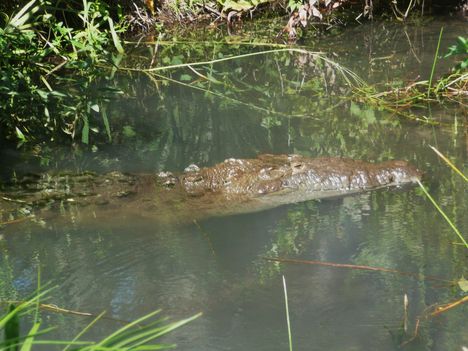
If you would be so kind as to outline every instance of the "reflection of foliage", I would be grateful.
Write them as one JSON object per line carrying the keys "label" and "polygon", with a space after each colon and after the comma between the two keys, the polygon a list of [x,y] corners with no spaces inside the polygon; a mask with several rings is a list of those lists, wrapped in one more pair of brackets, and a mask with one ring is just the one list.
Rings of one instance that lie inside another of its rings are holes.
{"label": "reflection of foliage", "polygon": [[10,256],[8,251],[5,246],[5,242],[3,238],[0,229],[0,258],[1,256],[0,265],[1,269],[0,270],[0,300],[7,296],[14,297],[16,296],[14,287],[13,286],[13,270],[10,261]]}
{"label": "reflection of foliage", "polygon": [[[406,335],[396,326],[388,326],[397,344],[411,337],[415,319],[431,304],[456,300],[462,291],[454,288],[450,281],[459,281],[462,276],[467,274],[463,247],[451,245],[450,231],[440,219],[434,217],[429,205],[421,201],[413,189],[406,192],[378,192],[345,198],[342,203],[322,201],[311,212],[303,206],[294,206],[288,212],[288,217],[281,220],[272,232],[275,236],[270,246],[259,257],[296,258],[388,268],[413,273],[416,277],[408,277],[387,273],[372,273],[360,270],[345,270],[306,265],[302,266],[269,262],[259,259],[257,266],[257,273],[262,281],[270,281],[278,278],[279,273],[289,275],[289,281],[300,280],[300,291],[315,291],[309,294],[319,305],[323,297],[321,291],[344,296],[334,291],[334,278],[339,280],[339,287],[347,297],[358,285],[371,305],[368,309],[372,315],[378,314],[382,320],[398,320],[403,317],[402,299],[404,293],[408,294],[410,302],[410,326]],[[462,210],[467,204],[463,194],[459,195],[451,188],[454,194],[452,214],[465,229],[467,224]],[[430,331],[432,320],[426,320],[420,325],[419,338],[421,343],[430,344],[433,336]],[[461,305],[450,318],[450,324],[459,334],[464,312]],[[424,280],[428,276],[447,279],[447,285],[434,287],[430,280]],[[448,347],[456,343],[451,337],[443,340]],[[440,237],[434,237],[435,230],[429,228],[441,228]],[[308,281],[319,285],[307,285]]]}

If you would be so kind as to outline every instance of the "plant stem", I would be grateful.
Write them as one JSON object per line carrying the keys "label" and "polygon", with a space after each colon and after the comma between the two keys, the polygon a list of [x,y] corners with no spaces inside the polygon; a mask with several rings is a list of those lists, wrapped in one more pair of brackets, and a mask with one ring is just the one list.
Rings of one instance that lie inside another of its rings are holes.
{"label": "plant stem", "polygon": [[444,212],[432,197],[425,188],[419,180],[418,179],[418,184],[422,190],[432,203],[454,231],[460,239],[466,248],[468,248],[468,244],[459,231],[453,223]]}
{"label": "plant stem", "polygon": [[288,303],[287,290],[286,285],[286,281],[284,275],[282,277],[283,281],[284,293],[285,301],[285,305],[287,322],[288,334],[289,346],[289,350],[291,351],[293,350],[292,345],[292,338],[289,313]]}
{"label": "plant stem", "polygon": [[464,182],[468,182],[468,177],[465,176],[449,159],[433,146],[429,145],[430,148],[444,161],[457,173],[466,181]]}
{"label": "plant stem", "polygon": [[436,50],[432,67],[428,85],[427,97],[429,98],[431,89],[433,76],[435,69],[436,64],[437,62],[439,49],[443,31],[443,27],[442,26],[439,35],[439,37]]}

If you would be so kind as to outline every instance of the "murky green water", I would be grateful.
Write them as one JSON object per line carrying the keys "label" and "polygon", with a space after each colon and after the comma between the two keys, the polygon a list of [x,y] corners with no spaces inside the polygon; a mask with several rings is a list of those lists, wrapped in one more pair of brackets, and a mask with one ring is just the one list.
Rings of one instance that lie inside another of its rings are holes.
{"label": "murky green water", "polygon": [[[428,280],[429,275],[452,281],[468,275],[466,249],[454,243],[457,237],[419,190],[413,187],[378,191],[344,198],[295,204],[257,213],[208,219],[196,223],[167,225],[150,219],[116,217],[98,221],[47,221],[44,226],[26,222],[0,228],[1,297],[20,298],[35,290],[38,266],[43,280],[60,286],[51,294],[49,302],[68,309],[97,313],[106,310],[113,319],[131,320],[158,308],[174,318],[184,318],[202,310],[204,316],[164,340],[177,343],[180,350],[286,350],[288,346],[281,275],[287,280],[294,350],[395,350],[412,335],[416,320],[428,307],[462,298],[462,291],[446,282]],[[126,132],[111,145],[94,152],[72,152],[54,147],[40,166],[34,156],[15,150],[2,150],[2,175],[52,169],[147,172],[183,169],[187,164],[211,165],[230,157],[252,157],[261,153],[298,153],[310,156],[344,156],[369,160],[406,159],[425,171],[425,184],[465,236],[468,231],[468,200],[466,183],[437,158],[428,145],[434,145],[467,173],[468,165],[467,112],[457,107],[433,105],[420,113],[443,123],[435,126],[398,118],[340,98],[350,90],[336,69],[302,55],[286,53],[253,57],[197,68],[198,75],[188,69],[172,72],[172,77],[191,87],[173,83],[155,83],[142,74],[118,78],[126,97],[112,104],[109,113],[113,127],[124,121]],[[466,27],[466,22],[435,21],[423,26],[363,25],[331,37],[309,38],[302,43],[311,49],[337,53],[332,57],[371,83],[428,78],[440,27],[445,26],[443,52]],[[468,344],[466,304],[434,318],[422,320],[417,338],[405,348],[409,350],[459,350]],[[204,53],[207,59],[253,51],[249,46],[191,45],[181,50],[163,46],[158,50],[173,63],[191,61],[190,55]],[[296,264],[277,264],[264,257],[292,258],[388,268],[416,274],[417,278],[398,274]],[[71,337],[91,320],[82,317],[48,314],[47,322],[59,325],[62,337]],[[102,321],[89,336],[98,337],[121,325],[112,321]],[[409,296],[408,333],[403,336],[403,295]],[[151,59],[151,49],[144,49],[129,64],[137,65]],[[444,61],[436,69],[444,71],[453,63]],[[209,84],[201,76],[214,78]]]}

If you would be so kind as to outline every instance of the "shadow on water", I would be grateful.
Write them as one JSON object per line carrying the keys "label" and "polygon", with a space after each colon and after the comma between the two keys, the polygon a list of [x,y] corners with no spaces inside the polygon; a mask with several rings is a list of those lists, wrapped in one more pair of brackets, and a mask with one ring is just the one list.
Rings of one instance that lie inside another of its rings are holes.
{"label": "shadow on water", "polygon": [[[451,244],[456,238],[423,195],[415,187],[396,190],[383,190],[342,198],[296,204],[257,213],[208,219],[183,225],[165,224],[149,219],[117,215],[91,224],[75,224],[63,221],[25,222],[0,228],[1,296],[23,296],[36,288],[36,270],[40,266],[44,279],[61,287],[50,300],[61,307],[97,313],[105,309],[112,317],[129,320],[161,306],[170,316],[183,317],[202,310],[205,316],[170,337],[183,349],[221,350],[228,349],[282,350],[288,348],[281,274],[287,277],[294,346],[298,349],[329,350],[394,350],[399,348],[405,293],[409,299],[410,334],[416,319],[428,306],[453,300],[464,294],[455,287],[424,280],[427,275],[454,281],[467,274],[467,254],[461,246]],[[468,233],[466,184],[446,167],[427,146],[435,145],[463,169],[467,167],[466,113],[449,104],[423,111],[444,124],[431,126],[404,120],[340,98],[349,90],[338,73],[322,62],[301,61],[301,57],[284,54],[240,60],[198,69],[200,74],[214,78],[207,83],[187,70],[172,72],[170,78],[198,86],[226,95],[228,99],[162,79],[156,82],[141,74],[123,76],[117,83],[127,96],[114,102],[108,112],[116,126],[122,123],[122,132],[115,131],[113,145],[99,146],[99,152],[61,150],[43,147],[41,165],[35,157],[10,150],[11,162],[1,170],[5,178],[16,172],[60,169],[109,171],[154,172],[165,169],[179,171],[191,163],[208,166],[229,157],[251,157],[259,153],[298,153],[310,156],[343,156],[377,161],[389,159],[407,159],[425,171],[425,183],[463,233]],[[392,28],[389,24],[355,28],[325,42],[319,49],[336,51],[344,64],[374,82],[425,76],[434,51],[434,36],[442,23],[435,21],[423,27]],[[410,350],[458,350],[467,345],[465,305],[444,315],[423,322],[417,339],[406,347]],[[381,272],[350,271],[327,267],[279,264],[263,260],[268,256],[366,265],[416,273],[420,279]],[[72,336],[89,321],[75,317],[50,315],[47,320],[60,326],[60,336]],[[460,28],[446,23],[447,47]],[[105,321],[93,332],[98,336],[114,326]],[[212,47],[197,48],[204,53],[218,54]],[[222,47],[225,52],[238,53],[246,49]],[[159,53],[173,58],[176,47]],[[133,64],[149,59],[140,53]],[[252,108],[235,100],[264,109]]]}

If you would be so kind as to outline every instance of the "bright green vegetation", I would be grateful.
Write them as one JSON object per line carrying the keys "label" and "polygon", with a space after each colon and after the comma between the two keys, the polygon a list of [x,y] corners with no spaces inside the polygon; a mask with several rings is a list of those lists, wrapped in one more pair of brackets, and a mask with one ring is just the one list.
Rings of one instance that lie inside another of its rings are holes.
{"label": "bright green vegetation", "polygon": [[[198,318],[201,314],[176,322],[169,323],[166,318],[158,317],[161,311],[157,310],[127,324],[99,341],[84,341],[82,337],[87,332],[100,320],[105,316],[105,311],[99,314],[71,340],[46,340],[46,334],[56,328],[49,326],[43,330],[40,310],[43,308],[54,309],[54,305],[43,305],[41,301],[49,291],[45,290],[37,294],[33,297],[23,302],[10,303],[7,312],[0,316],[0,335],[2,331],[5,339],[0,342],[0,350],[13,351],[17,350],[26,351],[32,350],[37,346],[46,347],[54,347],[63,351],[70,350],[92,351],[105,350],[114,351],[123,350],[130,351],[170,349],[176,346],[170,344],[152,343],[153,341]],[[33,324],[25,335],[21,335],[21,325]]]}
{"label": "bright green vegetation", "polygon": [[[0,117],[1,137],[11,139],[15,136],[22,142],[33,140],[40,141],[45,139],[52,140],[61,139],[65,135],[75,136],[80,134],[83,142],[88,143],[90,131],[100,127],[106,130],[110,138],[109,125],[105,109],[105,102],[119,91],[107,82],[111,77],[111,73],[104,77],[100,71],[98,64],[115,61],[123,51],[117,33],[123,27],[114,24],[105,5],[98,1],[83,1],[80,11],[69,7],[57,9],[48,1],[40,1],[32,0],[13,15],[2,14],[4,20],[0,27],[0,65],[2,69],[0,73],[0,96],[3,102],[0,107]],[[108,50],[113,47],[114,57]],[[100,123],[93,120],[99,119]]]}
{"label": "bright green vegetation", "polygon": [[468,69],[468,38],[466,38],[461,36],[457,38],[457,43],[449,48],[449,52],[444,57],[458,56],[461,58],[461,62],[454,68],[457,70],[464,70]]}

